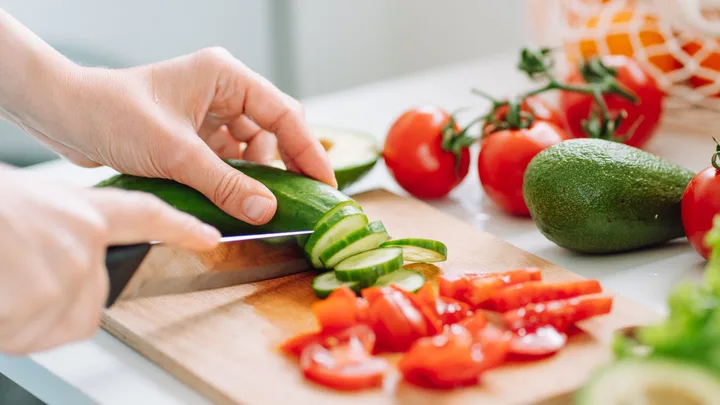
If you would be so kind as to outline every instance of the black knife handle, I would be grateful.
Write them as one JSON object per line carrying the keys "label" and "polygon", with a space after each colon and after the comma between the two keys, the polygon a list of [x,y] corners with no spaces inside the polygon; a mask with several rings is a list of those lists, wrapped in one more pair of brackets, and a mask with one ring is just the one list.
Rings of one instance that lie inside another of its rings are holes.
{"label": "black knife handle", "polygon": [[114,303],[137,270],[152,246],[150,243],[138,243],[140,244],[113,246],[107,248],[105,263],[109,278],[109,292],[106,304],[106,309]]}

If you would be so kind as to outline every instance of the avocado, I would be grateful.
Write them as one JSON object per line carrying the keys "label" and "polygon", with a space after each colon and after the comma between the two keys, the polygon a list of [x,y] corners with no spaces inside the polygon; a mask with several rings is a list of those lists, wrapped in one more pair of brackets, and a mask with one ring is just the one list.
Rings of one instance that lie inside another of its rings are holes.
{"label": "avocado", "polygon": [[523,194],[531,216],[542,234],[557,245],[581,253],[611,253],[628,251],[660,244],[685,235],[681,218],[681,201],[685,188],[695,174],[690,170],[635,147],[603,139],[577,138],[554,145],[537,154],[528,165],[523,181]]}

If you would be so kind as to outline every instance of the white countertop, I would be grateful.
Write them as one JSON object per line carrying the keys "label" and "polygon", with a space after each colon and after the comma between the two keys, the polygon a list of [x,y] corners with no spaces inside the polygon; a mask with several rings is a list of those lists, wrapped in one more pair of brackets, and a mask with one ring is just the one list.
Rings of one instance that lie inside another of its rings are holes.
{"label": "white countertop", "polygon": [[[47,352],[25,357],[0,357],[0,371],[48,404],[166,404],[209,404],[209,402],[101,329],[93,338]],[[433,205],[517,246],[584,276],[599,279],[607,289],[630,297],[658,311],[664,311],[665,298],[671,286],[681,279],[696,279],[702,275],[704,262],[684,240],[651,250],[608,256],[582,256],[563,250],[547,240],[539,233],[530,219],[519,219],[506,216],[484,198],[473,162],[467,179],[446,200],[433,202]],[[349,90],[304,101],[308,120],[317,123],[348,126],[369,131],[375,134],[381,143],[389,126],[398,115],[411,106],[425,103],[439,105],[451,111],[462,106],[486,107],[487,103],[468,92],[471,87],[478,87],[498,96],[506,95],[523,87],[528,81],[514,69],[516,54],[513,52]],[[697,171],[707,166],[715,143],[708,135],[662,131],[648,148],[653,152]],[[27,169],[58,180],[89,186],[115,172],[106,168],[83,169],[62,161],[54,161]],[[350,193],[376,187],[383,187],[401,194],[405,194],[394,182],[381,162],[368,177],[351,189]]]}

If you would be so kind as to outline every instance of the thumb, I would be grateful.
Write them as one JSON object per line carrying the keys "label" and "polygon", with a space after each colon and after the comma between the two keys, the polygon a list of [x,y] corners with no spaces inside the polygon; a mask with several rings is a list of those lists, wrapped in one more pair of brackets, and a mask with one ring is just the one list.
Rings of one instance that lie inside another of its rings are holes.
{"label": "thumb", "polygon": [[193,159],[186,164],[176,167],[175,173],[168,173],[174,180],[198,190],[221,209],[230,215],[252,225],[259,225],[267,223],[275,214],[277,207],[276,198],[268,188],[258,181],[246,175],[229,165],[221,159],[203,142],[199,142],[199,146],[193,147],[193,153],[189,154]]}
{"label": "thumb", "polygon": [[151,194],[144,192],[109,189],[89,189],[87,195],[90,202],[105,218],[107,229],[107,244],[131,244],[152,241],[160,241],[173,245],[194,250],[209,250],[216,246],[221,236],[219,231],[194,217],[178,210]]}

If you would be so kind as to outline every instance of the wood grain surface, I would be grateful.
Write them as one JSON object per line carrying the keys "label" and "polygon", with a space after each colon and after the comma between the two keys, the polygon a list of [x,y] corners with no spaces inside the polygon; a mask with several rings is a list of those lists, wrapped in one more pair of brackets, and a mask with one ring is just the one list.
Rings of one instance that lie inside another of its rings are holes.
{"label": "wood grain surface", "polygon": [[[660,315],[624,297],[616,296],[612,313],[579,324],[583,332],[572,336],[567,347],[553,357],[529,363],[511,363],[486,373],[477,387],[442,392],[423,389],[401,382],[397,373],[389,375],[383,389],[352,393],[335,392],[305,381],[295,361],[284,356],[276,349],[277,345],[295,334],[316,329],[309,305],[316,299],[310,287],[314,272],[300,274],[268,281],[176,295],[149,297],[119,302],[104,314],[103,328],[192,388],[219,404],[306,404],[311,405],[380,404],[519,404],[538,403],[556,398],[565,398],[583,383],[593,369],[609,360],[611,353],[608,345],[613,331],[628,326],[643,324],[658,319]],[[448,260],[437,265],[412,264],[432,279],[441,273],[502,271],[522,266],[540,267],[545,281],[581,279],[581,277],[479,230],[459,219],[443,213],[417,200],[404,198],[382,190],[375,190],[353,197],[361,204],[371,220],[382,220],[393,238],[422,237],[441,240],[448,245]]]}

